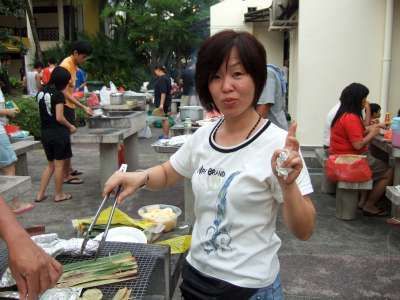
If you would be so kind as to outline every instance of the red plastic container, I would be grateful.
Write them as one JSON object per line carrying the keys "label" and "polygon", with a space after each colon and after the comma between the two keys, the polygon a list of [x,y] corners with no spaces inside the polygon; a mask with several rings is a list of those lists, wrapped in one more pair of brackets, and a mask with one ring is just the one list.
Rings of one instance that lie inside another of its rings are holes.
{"label": "red plastic container", "polygon": [[18,126],[10,124],[5,124],[7,125],[4,125],[5,130],[8,135],[9,135],[16,132],[20,131],[20,128]]}

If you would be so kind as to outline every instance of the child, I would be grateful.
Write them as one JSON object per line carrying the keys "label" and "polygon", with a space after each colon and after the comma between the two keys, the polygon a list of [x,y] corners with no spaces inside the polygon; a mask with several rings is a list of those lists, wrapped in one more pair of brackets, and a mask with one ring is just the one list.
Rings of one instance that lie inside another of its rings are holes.
{"label": "child", "polygon": [[70,138],[70,134],[76,132],[76,127],[66,120],[64,113],[65,98],[62,92],[66,87],[70,81],[71,75],[65,68],[59,66],[54,68],[49,82],[42,91],[38,93],[37,100],[39,104],[39,108],[41,123],[41,138],[43,147],[48,161],[48,165],[43,172],[40,187],[35,202],[43,201],[46,197],[45,192],[52,175],[55,173],[55,190],[54,201],[58,202],[71,199],[72,195],[62,192],[63,180],[63,173],[65,160],[72,158]]}
{"label": "child", "polygon": [[378,124],[381,116],[381,108],[379,104],[374,103],[370,103],[371,119],[371,124]]}

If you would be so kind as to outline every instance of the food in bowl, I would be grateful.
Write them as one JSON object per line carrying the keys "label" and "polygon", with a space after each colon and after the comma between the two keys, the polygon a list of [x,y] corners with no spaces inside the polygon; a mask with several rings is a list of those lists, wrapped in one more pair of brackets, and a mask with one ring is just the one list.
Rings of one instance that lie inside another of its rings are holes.
{"label": "food in bowl", "polygon": [[163,231],[166,232],[170,231],[176,227],[177,222],[177,218],[181,215],[181,211],[178,207],[170,205],[158,204],[156,205],[150,205],[142,207],[138,210],[138,214],[144,219],[157,223],[163,224],[165,227]]}

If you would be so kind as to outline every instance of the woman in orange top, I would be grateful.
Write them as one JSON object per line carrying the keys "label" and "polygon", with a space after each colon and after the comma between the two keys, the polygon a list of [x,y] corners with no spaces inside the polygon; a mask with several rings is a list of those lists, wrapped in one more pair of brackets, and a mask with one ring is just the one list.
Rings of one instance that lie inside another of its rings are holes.
{"label": "woman in orange top", "polygon": [[372,156],[368,149],[368,145],[375,136],[379,134],[380,128],[384,128],[384,124],[373,124],[364,128],[362,117],[362,111],[366,103],[369,92],[368,88],[361,84],[357,83],[352,83],[343,90],[340,99],[341,105],[332,122],[331,127],[330,150],[330,154],[360,154],[367,155],[369,165],[373,174],[374,185],[372,190],[369,194],[366,201],[360,201],[359,205],[363,210],[364,215],[371,216],[382,216],[387,215],[385,211],[378,208],[376,204],[384,194],[387,185],[391,184],[393,177],[393,169],[389,168],[388,164]]}

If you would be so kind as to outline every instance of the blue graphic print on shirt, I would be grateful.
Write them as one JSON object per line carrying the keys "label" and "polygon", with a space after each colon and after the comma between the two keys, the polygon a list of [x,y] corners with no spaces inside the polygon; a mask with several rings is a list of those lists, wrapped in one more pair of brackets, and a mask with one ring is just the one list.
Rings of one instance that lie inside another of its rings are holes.
{"label": "blue graphic print on shirt", "polygon": [[231,174],[224,183],[218,194],[217,201],[217,213],[212,225],[207,228],[206,235],[208,239],[206,242],[203,242],[204,251],[208,254],[219,250],[223,251],[232,250],[230,246],[231,240],[230,232],[230,228],[220,227],[221,224],[226,215],[227,193],[230,185],[235,177],[241,173],[238,171]]}

